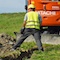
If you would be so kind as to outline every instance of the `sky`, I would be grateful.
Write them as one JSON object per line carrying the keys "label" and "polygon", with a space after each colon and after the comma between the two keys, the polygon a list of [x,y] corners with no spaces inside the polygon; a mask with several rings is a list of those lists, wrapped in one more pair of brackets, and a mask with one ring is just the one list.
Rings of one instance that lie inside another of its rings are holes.
{"label": "sky", "polygon": [[0,13],[11,13],[18,12],[16,13],[21,12],[25,12],[25,7],[24,9],[25,4],[25,0],[0,0]]}

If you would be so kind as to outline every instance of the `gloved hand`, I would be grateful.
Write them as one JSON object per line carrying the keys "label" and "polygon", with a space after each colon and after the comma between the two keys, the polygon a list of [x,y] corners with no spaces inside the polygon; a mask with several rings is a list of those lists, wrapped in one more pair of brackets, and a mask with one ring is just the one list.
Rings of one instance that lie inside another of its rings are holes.
{"label": "gloved hand", "polygon": [[24,27],[22,28],[21,29],[20,33],[23,34],[25,29]]}

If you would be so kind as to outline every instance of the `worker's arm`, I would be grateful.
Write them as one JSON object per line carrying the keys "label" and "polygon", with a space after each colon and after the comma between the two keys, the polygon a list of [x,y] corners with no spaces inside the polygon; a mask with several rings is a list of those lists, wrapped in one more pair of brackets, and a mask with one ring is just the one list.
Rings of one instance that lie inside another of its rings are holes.
{"label": "worker's arm", "polygon": [[25,29],[25,28],[27,17],[26,13],[24,19],[24,20],[21,30],[21,34],[23,34]]}
{"label": "worker's arm", "polygon": [[27,18],[27,14],[25,14],[23,25],[23,27],[25,27]]}
{"label": "worker's arm", "polygon": [[25,29],[26,21],[24,21],[22,27],[24,27]]}

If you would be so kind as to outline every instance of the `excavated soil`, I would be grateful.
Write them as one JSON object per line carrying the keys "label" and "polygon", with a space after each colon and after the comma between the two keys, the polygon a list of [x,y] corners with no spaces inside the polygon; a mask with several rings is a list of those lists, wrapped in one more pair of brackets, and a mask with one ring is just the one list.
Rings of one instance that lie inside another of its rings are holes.
{"label": "excavated soil", "polygon": [[[15,33],[16,35],[16,39],[9,35],[5,33],[1,33],[3,34],[0,34],[0,60],[24,60],[24,58],[25,58],[29,59],[31,56],[33,52],[34,51],[39,49],[37,47],[33,48],[30,49],[26,51],[27,50],[22,50],[18,49],[18,50],[13,52],[11,51],[10,51],[12,47],[15,43],[17,39],[21,36],[19,33]],[[56,35],[52,35],[46,34],[48,35],[42,34],[42,43],[51,44],[60,44],[60,36]],[[34,41],[34,40],[32,36],[28,37],[25,41],[30,42],[30,41]],[[18,52],[18,53],[17,54],[17,52]]]}
{"label": "excavated soil", "polygon": [[12,46],[13,46],[16,41],[16,39],[5,33],[1,33],[3,34],[0,34],[0,60],[23,60],[25,58],[30,58],[34,50],[39,50],[37,48],[33,48],[26,51],[24,50],[19,50],[19,49],[16,51],[11,51]]}

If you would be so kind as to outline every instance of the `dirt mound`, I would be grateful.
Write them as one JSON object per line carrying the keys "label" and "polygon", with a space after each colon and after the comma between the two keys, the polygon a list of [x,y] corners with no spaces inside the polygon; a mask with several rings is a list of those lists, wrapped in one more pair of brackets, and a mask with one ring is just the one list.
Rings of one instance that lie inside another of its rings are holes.
{"label": "dirt mound", "polygon": [[12,46],[13,44],[14,46],[14,44],[16,40],[17,39],[15,39],[9,35],[5,33],[1,33],[3,34],[0,34],[0,55],[8,51],[9,51]]}
{"label": "dirt mound", "polygon": [[[25,49],[25,51],[23,50],[19,51],[17,55],[16,52],[18,51],[14,51],[12,56],[11,52],[10,55],[7,56],[2,58],[1,60],[23,60],[28,59],[29,60],[29,57],[30,59],[34,51],[38,50],[38,48],[36,47],[31,49],[30,49],[26,51]],[[14,54],[14,52],[15,52],[15,53]],[[18,56],[18,54],[19,54],[19,55]]]}

